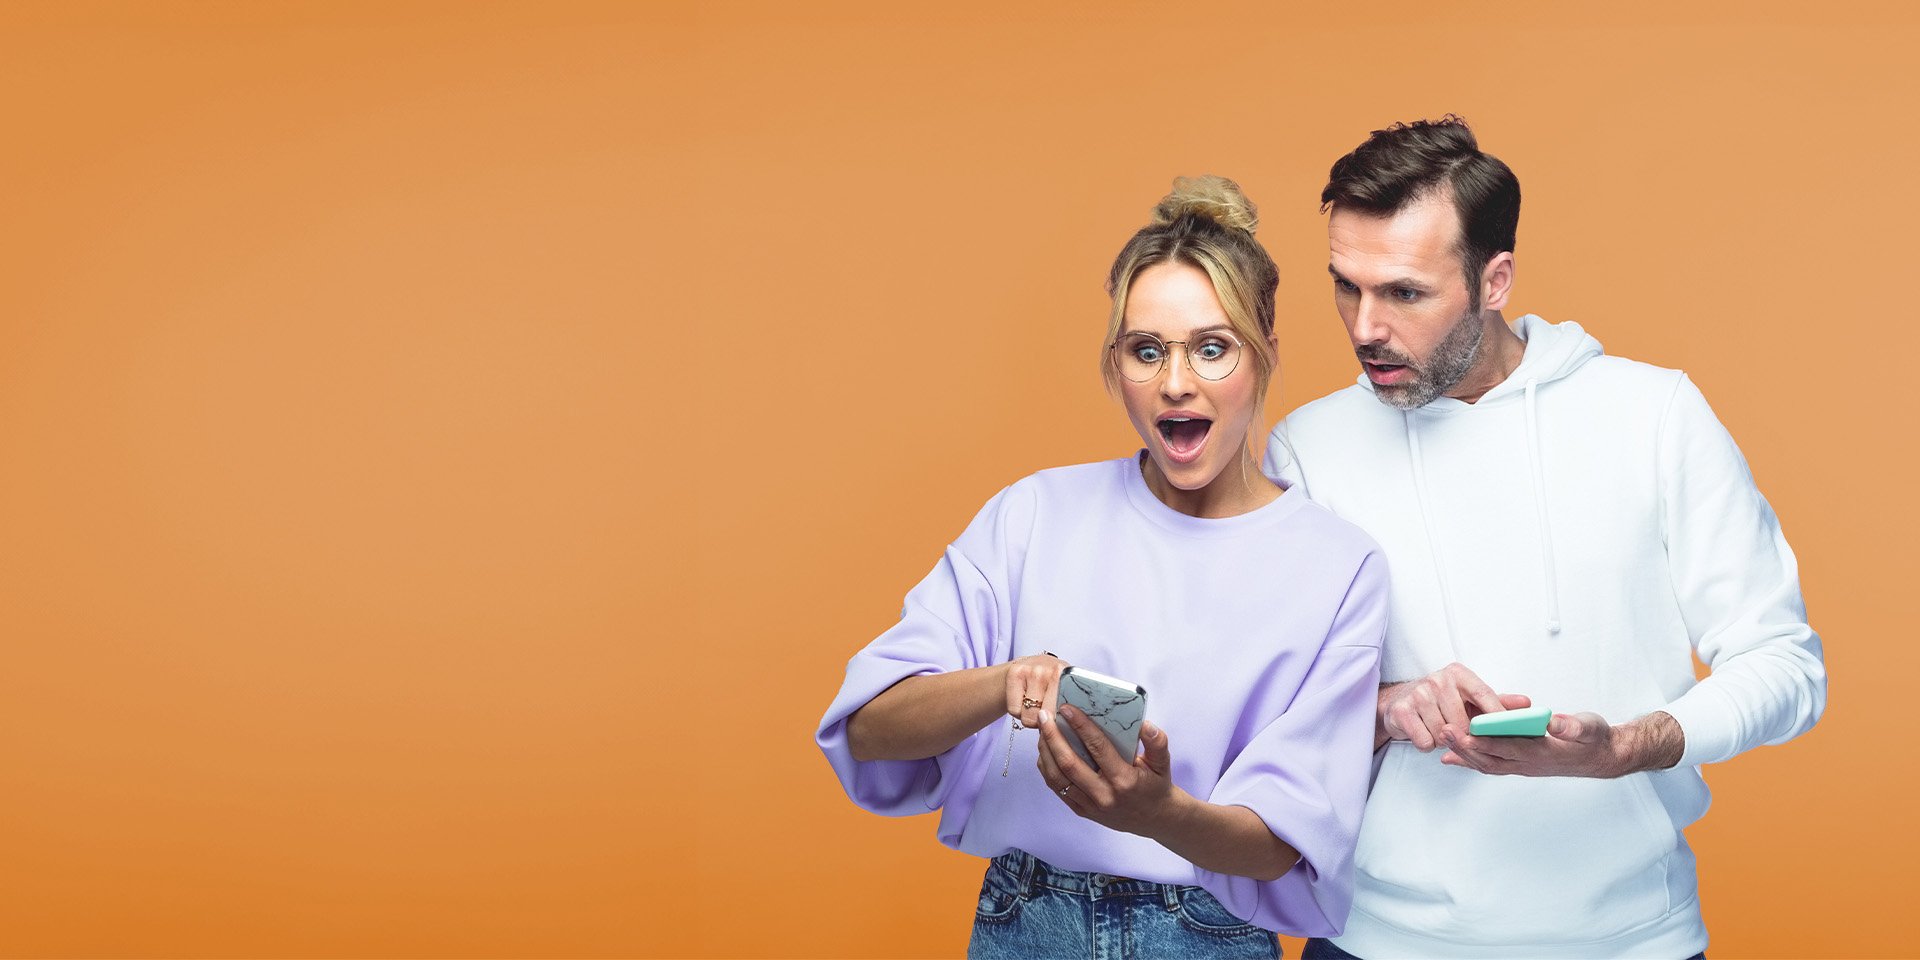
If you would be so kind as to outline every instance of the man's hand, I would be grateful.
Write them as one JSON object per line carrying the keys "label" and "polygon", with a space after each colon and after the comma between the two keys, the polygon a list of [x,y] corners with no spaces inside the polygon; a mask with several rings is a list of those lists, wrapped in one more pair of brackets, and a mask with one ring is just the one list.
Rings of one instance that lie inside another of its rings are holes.
{"label": "man's hand", "polygon": [[1407,740],[1424,753],[1448,743],[1447,737],[1468,738],[1470,720],[1473,715],[1531,706],[1531,699],[1521,694],[1498,694],[1463,664],[1454,663],[1421,679],[1381,686],[1377,703],[1375,750],[1390,740]]}
{"label": "man's hand", "polygon": [[[1061,705],[1059,717],[1048,716],[1040,723],[1041,745],[1038,764],[1046,785],[1077,815],[1113,829],[1157,839],[1157,829],[1163,818],[1172,814],[1181,791],[1171,782],[1169,742],[1165,731],[1143,720],[1141,734],[1144,753],[1136,757],[1122,758],[1104,732],[1081,712],[1069,705]],[[1079,758],[1058,727],[1063,722],[1071,726],[1098,767],[1097,771]]]}
{"label": "man's hand", "polygon": [[1544,737],[1460,737],[1449,741],[1450,749],[1441,762],[1497,775],[1611,778],[1645,770],[1664,769],[1677,763],[1684,748],[1684,734],[1670,715],[1658,711],[1628,723],[1612,726],[1596,713],[1554,714]]}

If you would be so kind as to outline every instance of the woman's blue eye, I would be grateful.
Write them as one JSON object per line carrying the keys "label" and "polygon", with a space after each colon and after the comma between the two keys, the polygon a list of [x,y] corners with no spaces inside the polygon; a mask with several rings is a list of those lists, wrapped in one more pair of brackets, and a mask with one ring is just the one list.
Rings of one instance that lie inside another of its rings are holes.
{"label": "woman's blue eye", "polygon": [[1162,358],[1163,354],[1162,350],[1158,345],[1150,344],[1138,344],[1133,349],[1133,355],[1138,360],[1149,363],[1158,363]]}
{"label": "woman's blue eye", "polygon": [[1218,341],[1210,341],[1200,345],[1195,351],[1196,357],[1202,360],[1217,360],[1223,357],[1228,351],[1227,345]]}

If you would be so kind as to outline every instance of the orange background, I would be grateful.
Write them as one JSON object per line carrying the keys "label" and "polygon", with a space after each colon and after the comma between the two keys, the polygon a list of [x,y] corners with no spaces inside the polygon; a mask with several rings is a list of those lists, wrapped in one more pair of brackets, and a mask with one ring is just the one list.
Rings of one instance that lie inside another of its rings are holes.
{"label": "orange background", "polygon": [[1740,441],[1798,552],[1812,618],[1827,639],[1834,707],[1810,737],[1711,769],[1715,809],[1693,830],[1716,957],[1889,956],[1904,952],[1914,862],[1907,694],[1920,667],[1910,635],[1915,318],[1914,21],[1891,5],[1583,6],[1308,5],[855,6],[379,4],[7,4],[0,16],[0,941],[9,956],[938,956],[962,951],[981,863],[937,846],[931,819],[885,821],[850,806],[809,739],[851,653],[895,619],[900,598],[991,493],[1036,468],[1127,454],[1136,440],[1094,373],[1107,262],[1177,173],[1235,176],[1263,209],[1262,236],[1280,265],[1283,366],[1268,418],[1351,381],[1355,366],[1331,307],[1317,194],[1329,162],[1386,121],[1459,111],[1520,175],[1526,192],[1515,311],[1583,321],[1611,352],[1690,371]]}

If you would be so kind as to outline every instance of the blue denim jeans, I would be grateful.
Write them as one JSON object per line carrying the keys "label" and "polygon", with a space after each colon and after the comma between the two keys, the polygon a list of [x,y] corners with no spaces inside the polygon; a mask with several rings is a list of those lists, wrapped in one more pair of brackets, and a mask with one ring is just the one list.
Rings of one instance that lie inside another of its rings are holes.
{"label": "blue denim jeans", "polygon": [[[1307,941],[1303,948],[1300,960],[1362,960],[1354,955],[1343,950],[1327,939],[1313,938]],[[1705,953],[1697,954],[1688,960],[1705,960]]]}
{"label": "blue denim jeans", "polygon": [[1158,883],[1100,874],[1060,870],[1019,850],[993,859],[983,881],[968,953],[973,960],[1025,960],[1029,958],[1068,957],[1108,960],[1127,958],[1255,958],[1277,960],[1280,955],[1275,935],[1235,917],[1201,887]]}

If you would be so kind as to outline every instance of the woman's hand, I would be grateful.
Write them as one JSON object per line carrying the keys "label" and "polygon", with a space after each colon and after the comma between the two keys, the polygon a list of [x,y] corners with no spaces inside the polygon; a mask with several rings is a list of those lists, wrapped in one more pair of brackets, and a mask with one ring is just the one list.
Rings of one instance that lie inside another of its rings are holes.
{"label": "woman's hand", "polygon": [[[1075,814],[1110,828],[1157,839],[1170,818],[1177,815],[1178,800],[1186,796],[1171,780],[1169,741],[1164,731],[1143,719],[1141,737],[1145,753],[1133,758],[1121,758],[1106,734],[1081,712],[1069,705],[1061,705],[1058,718],[1048,717],[1040,722],[1041,745],[1038,763],[1044,781]],[[1098,770],[1081,761],[1057,726],[1063,721],[1070,725],[1086,747]]]}
{"label": "woman's hand", "polygon": [[1037,728],[1041,725],[1043,712],[1055,710],[1059,677],[1067,665],[1065,661],[1051,654],[1041,654],[1019,658],[1008,663],[1005,691],[1006,713],[1018,719],[1025,728]]}

